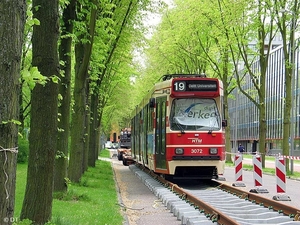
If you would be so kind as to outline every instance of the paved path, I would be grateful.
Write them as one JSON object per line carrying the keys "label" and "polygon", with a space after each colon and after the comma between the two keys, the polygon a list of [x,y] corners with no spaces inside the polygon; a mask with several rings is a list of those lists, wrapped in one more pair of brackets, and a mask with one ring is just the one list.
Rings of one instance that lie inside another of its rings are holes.
{"label": "paved path", "polygon": [[182,221],[178,221],[162,203],[138,178],[130,170],[128,166],[123,166],[121,161],[116,160],[118,159],[112,158],[112,164],[115,174],[116,183],[118,188],[120,204],[124,210],[126,221],[122,224],[125,225],[180,225]]}

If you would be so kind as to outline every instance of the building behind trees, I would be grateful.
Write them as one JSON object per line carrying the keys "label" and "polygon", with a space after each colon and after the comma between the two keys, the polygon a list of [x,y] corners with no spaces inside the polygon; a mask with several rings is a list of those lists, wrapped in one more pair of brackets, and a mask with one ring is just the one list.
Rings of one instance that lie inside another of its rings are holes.
{"label": "building behind trees", "polygon": [[[267,124],[266,143],[266,150],[267,154],[275,154],[282,153],[283,131],[284,101],[285,99],[285,87],[284,60],[283,47],[276,42],[270,56],[266,79],[266,120]],[[258,110],[252,102],[236,88],[233,94],[236,98],[228,100],[229,104],[229,113],[232,126],[231,127],[231,139],[232,149],[240,143],[244,145],[246,152],[254,152],[259,151],[258,146],[259,129]],[[299,49],[295,49],[294,78],[295,76],[294,87],[292,87],[292,93],[294,116],[291,120],[291,125],[294,130],[294,137],[294,156],[300,156],[300,137],[299,133],[300,125],[300,105],[299,101],[300,93],[299,62]],[[243,89],[255,89],[250,81],[251,77],[246,74]],[[259,63],[258,61],[252,64],[252,70],[256,72],[259,76],[260,70]]]}

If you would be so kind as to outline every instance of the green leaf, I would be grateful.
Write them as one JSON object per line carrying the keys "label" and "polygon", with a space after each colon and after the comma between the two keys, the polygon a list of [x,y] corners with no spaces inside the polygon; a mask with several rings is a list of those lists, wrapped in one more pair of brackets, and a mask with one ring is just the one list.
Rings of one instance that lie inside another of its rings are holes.
{"label": "green leaf", "polygon": [[32,91],[36,83],[43,85],[45,85],[47,82],[48,78],[45,76],[44,76],[39,72],[37,67],[31,67],[29,71],[25,69],[21,71],[22,77],[22,81],[23,79],[25,84],[26,83]]}

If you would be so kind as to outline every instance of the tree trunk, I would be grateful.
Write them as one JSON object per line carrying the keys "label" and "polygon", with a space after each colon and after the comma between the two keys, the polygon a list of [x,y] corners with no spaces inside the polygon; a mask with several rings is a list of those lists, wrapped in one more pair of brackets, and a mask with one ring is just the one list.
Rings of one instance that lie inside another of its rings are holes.
{"label": "tree trunk", "polygon": [[71,63],[72,41],[72,37],[67,35],[73,33],[73,22],[75,18],[75,12],[76,0],[72,0],[68,6],[64,9],[63,16],[63,22],[61,38],[60,53],[60,60],[64,62],[64,63],[61,69],[64,71],[64,76],[60,76],[61,82],[59,88],[59,92],[62,97],[61,103],[59,107],[59,114],[58,129],[59,127],[58,137],[57,150],[55,162],[54,179],[54,191],[67,191],[67,187],[66,183],[65,178],[67,178],[68,154],[68,147],[70,128],[69,129],[70,119],[70,113],[71,91]]}
{"label": "tree trunk", "polygon": [[[222,78],[224,94],[223,101],[224,119],[226,119],[228,123],[230,121],[228,109],[228,99],[229,93],[228,89],[229,89],[228,85],[228,81],[229,69],[228,71],[229,63],[229,49],[227,46],[224,50],[223,57],[222,56],[223,66],[223,74]],[[225,128],[225,150],[227,154],[226,155],[226,162],[232,162],[231,148],[231,144],[230,139],[231,139],[230,130],[230,124],[226,124],[228,125]]]}
{"label": "tree trunk", "polygon": [[[90,85],[87,81],[86,96],[86,98],[87,104],[85,116],[85,134],[86,138],[84,150],[83,161],[83,174],[86,170],[87,172],[88,166],[89,150],[89,146],[90,128],[90,103],[91,105],[90,100],[89,93],[90,89]],[[86,76],[89,77],[89,75]]]}
{"label": "tree trunk", "polygon": [[[87,101],[86,96],[86,91],[88,79],[88,71],[89,63],[92,51],[92,48],[95,30],[95,26],[97,11],[96,7],[91,9],[90,19],[88,27],[90,41],[86,44],[80,43],[76,44],[75,47],[76,62],[75,71],[75,84],[73,94],[74,98],[74,102],[72,118],[71,131],[71,146],[70,150],[69,171],[69,177],[71,181],[75,182],[79,182],[81,176],[84,169],[84,162],[85,142],[88,140],[86,136],[87,131],[85,126],[86,114],[86,105]],[[79,40],[84,39],[82,35],[81,37],[78,37]],[[87,19],[89,17],[86,15]]]}
{"label": "tree trunk", "polygon": [[[291,115],[292,103],[291,105],[292,99],[292,81],[292,70],[290,66],[289,68],[289,62],[287,58],[285,61],[285,89],[286,87],[285,96],[284,112],[283,129],[283,155],[288,156],[290,153],[290,144],[291,136],[290,138]],[[286,158],[286,171],[289,172],[290,170],[289,163],[290,165],[290,160]],[[288,55],[289,54],[285,55],[288,56]]]}
{"label": "tree trunk", "polygon": [[[260,83],[259,81],[260,87],[258,92],[259,98],[259,104],[258,108],[259,112],[259,151],[262,155],[262,168],[265,168],[266,145],[266,134],[267,130],[266,115],[266,106],[265,102],[266,96],[266,77],[269,57],[264,55],[264,46],[263,44],[260,48],[260,71],[261,69]],[[265,33],[261,31],[261,35],[257,35],[259,36],[266,37]]]}
{"label": "tree trunk", "polygon": [[18,127],[15,121],[18,121],[19,113],[19,106],[18,101],[20,89],[19,84],[22,46],[23,42],[23,36],[26,12],[26,0],[12,0],[10,1],[0,1],[0,35],[1,39],[0,46],[0,111],[0,193],[0,224],[12,224],[14,220],[15,189],[16,175],[17,150],[18,142]]}
{"label": "tree trunk", "polygon": [[262,153],[262,168],[265,168],[265,164],[266,148],[266,133],[267,129],[266,118],[266,110],[264,102],[264,99],[262,103],[261,101],[259,112],[259,148],[260,153]]}
{"label": "tree trunk", "polygon": [[88,165],[92,167],[95,167],[95,163],[97,159],[98,158],[96,158],[98,154],[95,152],[98,152],[97,142],[99,142],[97,129],[98,111],[98,102],[99,100],[96,93],[93,93],[91,96],[91,122],[90,126],[89,145],[89,150],[88,161]]}
{"label": "tree trunk", "polygon": [[[98,159],[98,156],[101,149],[101,145],[103,144],[102,135],[101,136],[100,126],[97,126],[96,129],[95,144],[95,149],[94,153],[95,161],[99,160]],[[99,119],[97,119],[97,123],[99,123]]]}
{"label": "tree trunk", "polygon": [[57,124],[58,104],[57,100],[58,92],[58,85],[52,81],[51,77],[59,75],[59,65],[57,49],[57,44],[59,35],[58,16],[58,10],[59,0],[46,1],[42,0],[33,0],[33,16],[40,21],[40,25],[33,28],[32,46],[33,56],[32,62],[33,66],[37,66],[41,74],[49,78],[47,83],[44,86],[37,83],[32,92],[31,103],[31,117],[29,141],[29,154],[27,178],[26,189],[21,214],[21,219],[29,218],[35,224],[44,224],[51,219],[52,205],[53,180],[55,155],[57,146]]}
{"label": "tree trunk", "polygon": [[[282,145],[283,151],[283,155],[289,156],[290,152],[290,144],[291,136],[290,138],[291,124],[292,94],[292,89],[295,87],[292,87],[292,79],[294,79],[294,74],[292,74],[293,71],[291,61],[291,51],[294,51],[294,49],[288,49],[288,45],[286,29],[285,29],[281,32],[283,39],[283,52],[285,63],[285,71],[284,69],[285,77],[285,96],[284,107],[283,128],[283,141]],[[289,168],[290,160],[286,158],[286,172],[290,172],[290,166]],[[294,41],[293,36],[292,38],[291,36],[289,41]]]}
{"label": "tree trunk", "polygon": [[71,126],[71,140],[70,155],[68,175],[71,181],[75,182],[79,182],[82,174],[83,169],[83,165],[84,143],[86,141],[85,132],[85,115],[86,97],[85,99],[86,80],[85,73],[81,73],[79,68],[83,59],[84,52],[84,48],[82,44],[76,44],[75,48],[76,56],[76,60],[75,79],[75,84],[73,94],[74,101]]}
{"label": "tree trunk", "polygon": [[228,93],[226,87],[227,86],[229,86],[225,83],[226,85],[224,85],[224,108],[225,120],[227,120],[227,126],[225,128],[225,142],[226,158],[226,162],[233,162],[232,159],[231,145],[230,138],[231,140],[230,129],[230,120],[228,110]]}

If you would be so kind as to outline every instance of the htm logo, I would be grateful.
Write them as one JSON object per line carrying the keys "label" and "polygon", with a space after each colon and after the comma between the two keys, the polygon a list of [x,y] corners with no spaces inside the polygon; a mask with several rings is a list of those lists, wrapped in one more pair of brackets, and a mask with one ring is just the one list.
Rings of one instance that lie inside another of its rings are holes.
{"label": "htm logo", "polygon": [[192,140],[192,143],[201,144],[202,143],[202,139],[196,138],[187,138]]}

